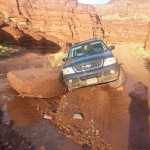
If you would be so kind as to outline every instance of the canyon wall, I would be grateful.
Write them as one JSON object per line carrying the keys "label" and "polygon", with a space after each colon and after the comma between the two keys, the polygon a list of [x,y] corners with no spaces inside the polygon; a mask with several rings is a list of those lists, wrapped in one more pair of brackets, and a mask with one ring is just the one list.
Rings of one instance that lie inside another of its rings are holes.
{"label": "canyon wall", "polygon": [[145,48],[146,50],[150,50],[150,21],[149,24],[149,30],[145,43]]}
{"label": "canyon wall", "polygon": [[[88,5],[80,4],[75,0],[18,0],[10,0],[6,1],[0,0],[0,12],[3,20],[6,24],[1,27],[2,32],[4,30],[10,34],[10,35],[14,36],[12,31],[18,35],[18,36],[14,38],[21,42],[26,44],[31,41],[29,37],[32,37],[35,41],[36,45],[40,41],[46,43],[44,39],[51,41],[57,44],[62,47],[67,43],[72,43],[95,37],[103,38],[104,34],[100,19],[95,10],[93,6]],[[11,25],[12,30],[9,30]],[[41,44],[38,46],[42,48]],[[21,34],[23,35],[21,39]]]}
{"label": "canyon wall", "polygon": [[78,3],[77,0],[13,0],[3,1],[5,0],[0,0],[0,41],[7,40],[14,44],[19,44],[33,49],[50,50],[59,50],[63,47],[66,48],[67,44],[92,38],[96,37],[104,39],[106,42],[113,43],[128,42],[145,43],[145,47],[149,50],[150,32],[149,26],[150,18],[150,0],[134,0],[130,1],[124,0],[111,0],[110,3],[103,5],[87,5]]}
{"label": "canyon wall", "polygon": [[117,0],[112,0],[109,4],[105,5],[96,5],[95,8],[97,12],[100,17],[104,28],[105,34],[105,39],[106,41],[115,43],[122,42],[129,42],[144,43],[148,35],[149,30],[150,12],[150,1],[148,0],[134,0],[130,1],[124,0],[125,1]]}

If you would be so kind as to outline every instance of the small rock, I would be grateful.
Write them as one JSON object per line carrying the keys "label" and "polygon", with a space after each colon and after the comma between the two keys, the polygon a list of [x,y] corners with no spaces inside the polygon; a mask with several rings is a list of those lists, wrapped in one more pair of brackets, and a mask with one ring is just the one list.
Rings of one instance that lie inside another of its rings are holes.
{"label": "small rock", "polygon": [[96,130],[96,133],[99,133],[99,130]]}
{"label": "small rock", "polygon": [[5,100],[9,97],[8,96],[2,95],[2,99]]}
{"label": "small rock", "polygon": [[12,97],[8,97],[7,100],[10,101],[14,98]]}
{"label": "small rock", "polygon": [[116,89],[119,91],[123,91],[123,86],[120,87]]}
{"label": "small rock", "polygon": [[66,98],[66,95],[63,95],[64,98]]}
{"label": "small rock", "polygon": [[38,147],[34,150],[46,150],[45,146],[40,146],[42,147]]}
{"label": "small rock", "polygon": [[74,114],[73,119],[83,120],[81,119],[83,119],[83,115],[80,113],[76,113],[78,114]]}
{"label": "small rock", "polygon": [[91,119],[91,123],[94,123],[94,121],[95,120]]}
{"label": "small rock", "polygon": [[88,134],[89,132],[90,131],[85,131],[85,134]]}
{"label": "small rock", "polygon": [[23,144],[24,144],[24,140],[20,143]]}
{"label": "small rock", "polygon": [[5,144],[6,146],[10,144],[8,143],[7,141]]}
{"label": "small rock", "polygon": [[96,131],[96,135],[99,135],[99,131],[97,129]]}
{"label": "small rock", "polygon": [[91,150],[91,147],[86,144],[85,144],[82,146],[83,150]]}
{"label": "small rock", "polygon": [[10,145],[9,144],[8,149],[12,149],[12,146]]}
{"label": "small rock", "polygon": [[4,95],[2,95],[2,99],[4,100],[8,100],[9,101],[13,99],[13,97]]}
{"label": "small rock", "polygon": [[53,117],[46,114],[44,115],[44,119],[52,120],[53,118]]}

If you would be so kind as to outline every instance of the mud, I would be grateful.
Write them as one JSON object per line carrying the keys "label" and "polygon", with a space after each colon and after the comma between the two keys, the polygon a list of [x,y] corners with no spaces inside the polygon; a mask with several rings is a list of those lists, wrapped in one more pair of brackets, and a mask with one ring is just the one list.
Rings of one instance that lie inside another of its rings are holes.
{"label": "mud", "polygon": [[[19,97],[17,93],[11,89],[5,78],[5,74],[3,69],[0,69],[0,73],[3,74],[3,78],[0,79],[1,83],[0,87],[1,101],[1,107],[3,110],[7,110],[5,114],[6,122],[13,120],[14,124],[12,128],[29,140],[34,148],[43,146],[49,150],[76,150],[80,149],[87,150],[129,150],[150,150],[149,121],[149,101],[150,97],[149,93],[150,85],[149,73],[145,66],[131,56],[130,52],[134,45],[127,45],[119,45],[114,52],[120,63],[122,63],[127,75],[127,80],[126,85],[122,88],[114,89],[105,84],[103,85],[92,86],[75,90],[67,93],[61,97],[57,97],[52,99],[23,98]],[[74,114],[81,114],[83,118],[81,119],[74,119]],[[18,64],[23,64],[23,58],[19,57],[15,60],[21,62]],[[11,61],[5,61],[5,65],[8,66]],[[43,119],[46,114],[50,119]],[[3,66],[4,62],[0,62],[0,66]],[[32,61],[29,57],[29,62],[34,63]],[[40,58],[39,54],[38,58]]]}
{"label": "mud", "polygon": [[[0,149],[3,150],[9,150],[7,149],[15,150],[15,149],[19,150],[24,149],[29,150],[33,150],[33,149],[30,143],[24,138],[15,131],[12,128],[12,124],[14,123],[10,122],[8,123],[10,124],[5,125],[7,124],[3,124],[2,119],[3,113],[4,112],[0,111]],[[3,120],[4,122],[7,120]],[[6,115],[5,117],[7,117]]]}
{"label": "mud", "polygon": [[[51,100],[49,104],[47,98],[47,104],[43,99],[43,101],[39,99],[31,99],[18,97],[16,92],[10,89],[8,93],[11,93],[11,97],[8,96],[2,108],[3,114],[3,123],[8,124],[13,120],[13,124],[12,129],[13,129],[18,133],[22,135],[31,142],[31,146],[35,149],[44,146],[46,150],[47,149],[58,150],[66,150],[71,148],[74,150],[79,150],[82,148],[76,144],[63,136],[59,133],[51,121],[52,120],[47,120],[43,118],[45,114],[49,115],[54,113],[48,113],[50,112],[54,112],[56,111],[55,100]],[[3,95],[3,97],[7,97],[5,96]]]}
{"label": "mud", "polygon": [[[42,66],[46,59],[46,58],[47,57],[43,58],[43,55],[38,54],[40,55],[28,53],[26,54],[18,57],[18,56],[13,59],[2,60],[0,63],[1,63],[0,71],[3,76],[5,77],[1,78],[1,82],[2,81],[0,85],[0,108],[3,112],[2,120],[4,124],[10,124],[10,122],[14,122],[13,123],[12,129],[16,132],[21,135],[29,141],[30,141],[32,147],[35,149],[41,148],[55,150],[69,150],[71,149],[76,150],[80,150],[81,148],[80,146],[68,139],[64,136],[60,134],[51,121],[49,120],[43,119],[45,114],[49,115],[53,115],[57,110],[58,100],[57,98],[51,99],[23,98],[19,96],[17,92],[16,92],[12,89],[11,88],[6,79],[6,74],[9,70],[7,69],[11,64],[13,69],[14,68],[11,62],[15,61],[14,66],[18,66],[23,65],[22,68],[29,68],[34,64],[35,66],[40,65]],[[23,63],[25,59],[29,60],[29,63],[27,65]],[[11,132],[9,136],[11,139]],[[4,66],[5,63],[5,68]]]}

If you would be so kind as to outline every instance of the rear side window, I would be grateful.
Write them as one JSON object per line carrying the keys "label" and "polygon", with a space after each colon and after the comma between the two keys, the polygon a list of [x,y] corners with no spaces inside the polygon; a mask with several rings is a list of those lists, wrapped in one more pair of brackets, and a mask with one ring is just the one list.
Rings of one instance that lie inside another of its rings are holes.
{"label": "rear side window", "polygon": [[84,56],[84,51],[82,46],[77,46],[79,47],[72,48],[69,53],[69,59],[76,57],[80,57]]}

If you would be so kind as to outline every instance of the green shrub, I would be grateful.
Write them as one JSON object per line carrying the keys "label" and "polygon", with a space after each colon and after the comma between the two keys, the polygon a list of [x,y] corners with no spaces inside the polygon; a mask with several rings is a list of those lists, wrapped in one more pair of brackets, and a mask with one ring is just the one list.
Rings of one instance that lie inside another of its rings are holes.
{"label": "green shrub", "polygon": [[12,55],[13,54],[19,53],[25,49],[23,48],[18,46],[18,47],[13,48],[13,47],[1,44],[0,45],[0,57],[8,57]]}
{"label": "green shrub", "polygon": [[56,68],[60,67],[65,63],[61,60],[66,57],[67,57],[67,54],[66,54],[62,52],[58,52],[58,53],[48,55],[48,62],[45,66],[44,64],[44,67],[49,67]]}
{"label": "green shrub", "polygon": [[150,59],[150,51],[149,50],[145,50],[143,45],[141,44],[137,46],[133,51],[134,52],[132,52],[135,57],[139,59]]}

